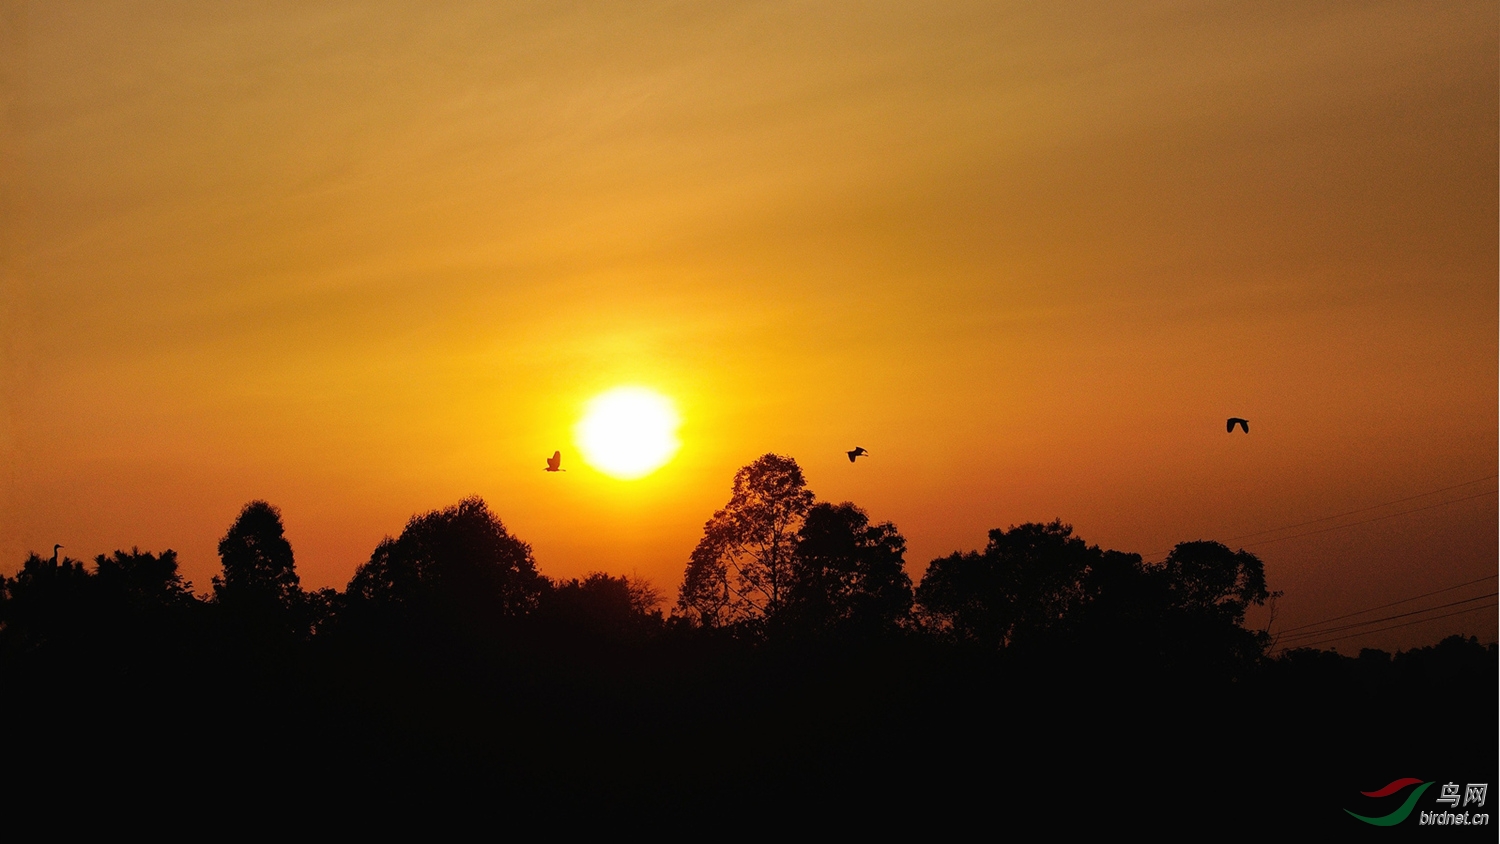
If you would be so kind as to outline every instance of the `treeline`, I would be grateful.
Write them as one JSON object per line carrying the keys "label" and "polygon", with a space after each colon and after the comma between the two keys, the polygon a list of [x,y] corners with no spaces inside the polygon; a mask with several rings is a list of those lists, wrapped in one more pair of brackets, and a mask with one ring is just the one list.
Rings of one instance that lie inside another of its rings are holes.
{"label": "treeline", "polygon": [[511,535],[481,499],[413,517],[398,537],[383,540],[343,590],[303,590],[278,509],[263,500],[247,504],[217,546],[223,566],[208,595],[196,597],[177,571],[175,552],[120,551],[95,558],[92,568],[72,558],[46,560],[33,553],[0,593],[0,652],[14,660],[56,649],[147,647],[179,634],[275,651],[320,638],[397,641],[492,641],[507,634],[644,638],[667,635],[728,639],[771,648],[872,647],[913,636],[958,649],[1090,661],[1116,669],[1163,671],[1228,680],[1254,669],[1264,658],[1270,635],[1244,627],[1246,611],[1271,599],[1259,558],[1212,541],[1182,542],[1159,564],[1087,544],[1059,521],[992,530],[985,548],[935,559],[915,588],[905,570],[905,541],[893,523],[873,523],[859,506],[816,501],[794,459],[767,454],[736,473],[730,503],[713,515],[690,559],[675,607],[666,613],[659,591],[644,581],[600,573],[558,582],[539,574],[529,545]]}
{"label": "treeline", "polygon": [[[1394,656],[1371,650],[1356,659],[1305,649],[1270,658],[1270,633],[1246,627],[1246,612],[1274,599],[1258,557],[1211,541],[1182,542],[1160,563],[1087,544],[1060,521],[992,530],[984,548],[935,559],[916,585],[906,575],[904,538],[853,504],[817,501],[792,458],[768,454],[735,473],[730,501],[709,519],[671,607],[649,582],[606,574],[556,581],[539,573],[531,549],[477,498],[412,518],[398,536],[381,542],[343,590],[303,590],[278,509],[261,500],[247,504],[218,544],[223,569],[201,597],[182,580],[174,552],[117,551],[85,562],[33,554],[0,588],[0,674],[5,718],[30,725],[12,746],[12,757],[41,768],[84,756],[98,765],[145,756],[201,768],[252,789],[267,767],[296,782],[316,771],[368,799],[401,792],[452,795],[480,787],[544,805],[581,793],[611,804],[717,811],[762,801],[882,803],[891,778],[927,771],[911,794],[992,793],[998,782],[1020,795],[1036,784],[1016,771],[1066,773],[1067,759],[1110,768],[1140,754],[1166,754],[1234,779],[1245,775],[1241,756],[1222,750],[1258,736],[1282,753],[1339,753],[1341,771],[1361,765],[1382,713],[1468,706],[1495,712],[1496,648],[1458,639]],[[1009,759],[1010,773],[971,771],[974,753]]]}

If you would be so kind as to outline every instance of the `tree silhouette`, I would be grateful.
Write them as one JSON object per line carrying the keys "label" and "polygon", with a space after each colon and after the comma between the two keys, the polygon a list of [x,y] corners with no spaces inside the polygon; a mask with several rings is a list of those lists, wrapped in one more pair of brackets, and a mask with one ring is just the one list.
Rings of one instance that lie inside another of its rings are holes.
{"label": "tree silhouette", "polygon": [[890,521],[872,525],[865,512],[850,502],[835,505],[821,502],[810,508],[797,538],[796,564],[786,611],[788,622],[802,632],[832,632],[868,636],[898,627],[909,615],[913,601],[912,584],[904,569],[905,540]]}
{"label": "tree silhouette", "polygon": [[735,473],[730,501],[705,524],[704,535],[690,556],[678,602],[679,609],[706,627],[761,621],[775,614],[787,600],[794,574],[798,533],[814,499],[794,458],[767,453]]}
{"label": "tree silhouette", "polygon": [[1274,595],[1267,590],[1263,562],[1251,552],[1233,551],[1221,543],[1212,541],[1179,542],[1161,565],[1176,604],[1184,610],[1207,616],[1217,617],[1236,625],[1242,625],[1248,606],[1262,605]]}
{"label": "tree silhouette", "polygon": [[1246,630],[1243,625],[1248,606],[1258,606],[1281,593],[1268,592],[1262,561],[1249,551],[1232,551],[1221,543],[1210,541],[1180,542],[1159,567],[1147,567],[1147,575],[1159,580],[1166,595],[1167,610],[1163,612],[1165,640],[1161,649],[1167,659],[1203,675],[1235,676],[1243,673],[1264,657],[1271,640],[1266,632]]}
{"label": "tree silhouette", "polygon": [[1274,597],[1267,589],[1261,561],[1252,554],[1207,541],[1179,543],[1161,564],[1144,564],[1139,555],[1099,549],[1072,535],[1071,527],[1056,521],[1046,525],[1031,523],[992,532],[983,552],[957,553],[932,562],[916,594],[921,616],[930,628],[959,641],[1088,660],[1092,665],[1118,672],[1166,672],[1175,676],[1217,681],[1244,676],[1266,655],[1267,635],[1243,628],[1246,609]]}
{"label": "tree silhouette", "polygon": [[656,589],[646,580],[595,572],[580,580],[576,578],[554,584],[543,594],[544,615],[561,626],[586,634],[618,635],[638,632],[661,625],[660,596]]}
{"label": "tree silhouette", "polygon": [[327,607],[327,601],[313,601],[301,588],[292,549],[285,537],[280,510],[261,499],[247,503],[218,546],[223,573],[213,578],[213,599],[236,636],[244,637],[244,645],[257,641],[266,647],[279,640],[284,645],[295,639],[305,639],[318,626]]}
{"label": "tree silhouette", "polygon": [[447,508],[412,517],[398,539],[384,539],[368,561],[357,570],[347,589],[347,599],[357,612],[404,616],[445,624],[444,619],[463,626],[485,625],[490,620],[523,615],[535,608],[545,584],[536,570],[530,546],[510,535],[482,499],[473,496]]}
{"label": "tree silhouette", "polygon": [[111,556],[97,555],[93,573],[81,562],[67,557],[57,562],[31,554],[15,578],[0,578],[0,651],[19,653],[61,646],[79,653],[89,652],[98,658],[111,653],[116,658],[128,658],[131,653],[161,645],[176,637],[187,639],[190,613],[199,607],[177,570],[176,553],[168,550],[158,555],[133,549],[129,552],[117,551]]}
{"label": "tree silhouette", "polygon": [[260,611],[280,610],[289,611],[296,606],[301,595],[300,581],[296,572],[292,548],[285,538],[280,510],[261,499],[247,503],[218,546],[224,574],[213,578],[214,600],[223,605],[245,607]]}
{"label": "tree silhouette", "polygon": [[0,643],[5,651],[14,653],[33,651],[56,643],[85,641],[94,627],[96,619],[97,592],[93,579],[82,562],[65,557],[59,562],[31,553],[14,578],[0,578],[4,600],[0,604]]}
{"label": "tree silhouette", "polygon": [[191,584],[183,580],[178,570],[176,552],[169,549],[158,555],[132,548],[129,553],[118,549],[112,556],[98,555],[95,559],[95,576],[101,592],[118,602],[143,611],[190,605],[193,601]]}
{"label": "tree silhouette", "polygon": [[929,624],[960,639],[998,647],[1059,631],[1065,619],[1085,603],[1085,577],[1102,556],[1101,550],[1072,535],[1072,527],[1056,520],[1049,524],[1027,523],[1004,530],[990,530],[988,544],[982,552],[956,553],[932,562],[915,595]]}

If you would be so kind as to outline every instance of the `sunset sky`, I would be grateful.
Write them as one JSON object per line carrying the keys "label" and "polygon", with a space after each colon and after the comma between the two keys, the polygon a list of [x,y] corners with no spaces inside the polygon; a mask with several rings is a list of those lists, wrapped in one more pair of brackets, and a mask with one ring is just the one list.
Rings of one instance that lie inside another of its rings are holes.
{"label": "sunset sky", "polygon": [[[989,528],[1060,517],[1092,544],[1151,555],[1186,539],[1220,539],[1264,558],[1281,627],[1294,627],[1496,573],[1500,302],[1500,17],[1493,2],[720,3],[50,2],[0,5],[0,391],[0,572],[14,574],[30,551],[86,558],[118,548],[175,549],[200,594],[219,567],[214,547],[245,502],[262,498],[280,507],[305,587],[343,586],[380,540],[418,513],[482,495],[550,577],[636,573],[673,595],[705,521],[727,501],[734,470],[769,451],[796,457],[820,499],[855,502],[905,534],[913,581],[935,556],[982,547]],[[681,447],[661,469],[635,480],[614,480],[580,461],[573,431],[589,399],[618,386],[647,387],[675,404]],[[1496,639],[1494,608],[1338,643],[1343,650],[1427,644],[1450,632]],[[1256,543],[1419,508],[1352,528]],[[1344,519],[1229,540],[1368,507]],[[1249,418],[1251,433],[1225,434],[1227,416]],[[567,473],[542,471],[556,449]]]}

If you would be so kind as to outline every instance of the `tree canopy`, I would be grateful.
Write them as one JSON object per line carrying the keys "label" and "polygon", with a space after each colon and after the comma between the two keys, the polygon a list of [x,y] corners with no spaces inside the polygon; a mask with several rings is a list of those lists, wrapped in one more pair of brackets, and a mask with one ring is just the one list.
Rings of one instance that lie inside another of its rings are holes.
{"label": "tree canopy", "polygon": [[224,572],[212,580],[215,600],[222,604],[256,607],[268,606],[290,609],[296,605],[301,595],[300,580],[296,572],[292,547],[285,537],[280,510],[261,499],[247,503],[219,543],[218,549]]}
{"label": "tree canopy", "polygon": [[955,553],[932,562],[915,594],[928,621],[962,640],[974,641],[997,647],[1054,631],[1084,603],[1084,579],[1103,553],[1072,534],[1072,527],[1057,520],[1047,524],[1029,523],[990,531],[988,544],[982,552]]}
{"label": "tree canopy", "polygon": [[1254,554],[1209,541],[1180,542],[1160,564],[1144,563],[1139,555],[1099,549],[1073,535],[1071,526],[1055,521],[1047,524],[1029,523],[991,532],[984,551],[956,553],[932,562],[916,592],[920,616],[935,633],[992,648],[1058,654],[1064,650],[1125,671],[1127,666],[1234,677],[1264,657],[1269,640],[1265,633],[1244,629],[1246,610],[1276,596],[1266,589],[1263,565]]}
{"label": "tree canopy", "polygon": [[412,517],[398,538],[382,540],[368,562],[358,568],[348,587],[347,601],[358,610],[414,615],[434,619],[445,616],[459,624],[481,624],[490,619],[522,615],[535,607],[545,583],[537,572],[530,546],[512,536],[483,500],[472,496],[453,506]]}
{"label": "tree canopy", "polygon": [[798,533],[815,498],[807,487],[800,467],[793,458],[767,453],[735,473],[730,501],[705,524],[704,534],[691,555],[678,601],[678,608],[706,627],[760,621],[775,614],[786,601],[793,581]]}
{"label": "tree canopy", "polygon": [[1267,589],[1262,560],[1245,550],[1233,551],[1219,542],[1201,540],[1180,543],[1171,551],[1161,566],[1177,605],[1184,609],[1205,615],[1216,616],[1237,625],[1243,623],[1247,608],[1252,605],[1261,605],[1274,596]]}
{"label": "tree canopy", "polygon": [[909,615],[913,601],[912,584],[904,568],[905,540],[890,521],[871,525],[867,513],[850,502],[834,505],[823,501],[810,508],[797,537],[795,569],[787,607],[788,620],[798,631],[871,635],[900,626]]}

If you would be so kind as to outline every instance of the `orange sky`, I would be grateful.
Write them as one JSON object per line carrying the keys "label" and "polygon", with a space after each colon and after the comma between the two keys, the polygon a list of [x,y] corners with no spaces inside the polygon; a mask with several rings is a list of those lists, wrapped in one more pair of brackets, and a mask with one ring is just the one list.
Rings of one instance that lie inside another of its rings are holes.
{"label": "orange sky", "polygon": [[[56,3],[0,5],[0,314],[4,330],[0,571],[59,542],[79,558],[121,547],[174,548],[201,592],[218,566],[214,546],[245,501],[261,497],[281,507],[305,585],[342,587],[379,540],[415,514],[478,493],[534,551],[544,574],[639,573],[672,593],[706,519],[727,500],[733,470],[769,450],[797,457],[820,498],[854,501],[906,534],[914,579],[933,556],[982,546],[988,528],[1061,516],[1091,543],[1143,552],[1307,521],[1497,474],[1500,28],[1494,3],[1031,4],[791,3]],[[1495,573],[1498,499],[1491,494],[1357,527],[1258,547],[1291,627]],[[616,482],[573,462],[567,475],[540,471],[591,396],[622,383],[649,386],[674,398],[684,421],[678,458],[645,480]],[[1495,639],[1494,609],[1343,643],[1396,648],[1459,632]],[[1228,415],[1251,418],[1251,436],[1224,434]],[[873,455],[852,467],[842,453],[857,444]],[[1493,479],[1445,498],[1495,490]]]}

